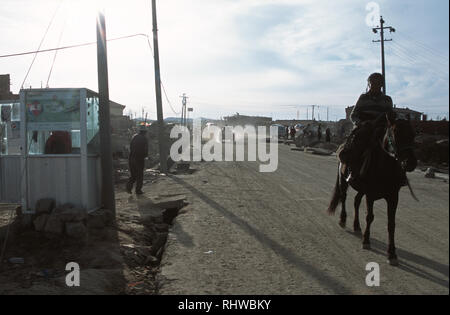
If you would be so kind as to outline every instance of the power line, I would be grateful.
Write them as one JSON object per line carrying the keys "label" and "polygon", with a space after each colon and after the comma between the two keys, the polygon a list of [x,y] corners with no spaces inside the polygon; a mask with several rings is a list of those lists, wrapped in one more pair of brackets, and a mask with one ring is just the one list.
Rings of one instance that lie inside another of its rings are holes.
{"label": "power line", "polygon": [[409,40],[410,42],[414,42],[418,47],[429,52],[431,54],[435,55],[435,56],[445,60],[448,62],[449,58],[448,59],[448,54],[447,56],[443,54],[437,50],[421,42],[405,33],[401,32],[399,32],[399,35],[404,38]]}
{"label": "power line", "polygon": [[[164,85],[162,81],[163,80],[160,80],[162,88],[163,88],[163,92],[164,94],[168,104],[174,114],[179,115],[180,113],[175,111],[175,110],[172,105],[169,99]],[[147,38],[147,42],[153,57],[154,59],[154,54],[152,44],[151,46],[150,40],[148,36],[146,36]]]}
{"label": "power line", "polygon": [[[49,81],[53,70],[57,55],[58,51],[59,50],[55,50],[55,51],[50,69],[47,80],[46,84],[46,88],[50,87],[49,86]],[[64,32],[67,20],[68,19],[64,19],[64,23],[62,28],[58,39],[57,46],[59,46]]]}
{"label": "power line", "polygon": [[[98,43],[96,42],[86,42],[88,43],[77,44],[60,47],[53,48],[33,51],[17,53],[5,55],[0,55],[0,58],[5,58],[10,57],[21,56],[31,54],[49,52],[57,50],[61,50],[74,48],[86,46],[96,45]],[[148,34],[138,33],[136,34],[128,35],[110,39],[106,40],[109,41],[114,41],[133,37],[140,36],[148,37]]]}
{"label": "power line", "polygon": [[[37,51],[39,51],[45,39],[50,28],[53,23],[55,17],[59,9],[63,2],[63,0],[61,0],[52,17],[44,33],[43,37],[40,42],[38,47]],[[22,89],[28,76],[35,61],[37,56],[37,52],[36,52],[32,61],[28,69],[24,79],[21,85],[21,87]]]}

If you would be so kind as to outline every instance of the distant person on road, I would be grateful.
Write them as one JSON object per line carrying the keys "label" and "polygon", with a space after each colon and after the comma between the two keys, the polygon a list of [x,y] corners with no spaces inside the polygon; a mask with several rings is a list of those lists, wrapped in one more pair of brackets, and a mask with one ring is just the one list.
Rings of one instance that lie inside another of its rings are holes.
{"label": "distant person on road", "polygon": [[294,126],[291,126],[290,131],[291,140],[295,140],[295,137],[296,131]]}
{"label": "distant person on road", "polygon": [[318,125],[318,129],[317,133],[318,131],[317,137],[318,135],[318,141],[321,141],[322,135],[322,129],[320,124]]}
{"label": "distant person on road", "polygon": [[129,163],[130,177],[126,187],[127,192],[131,195],[134,183],[136,183],[136,191],[135,191],[137,195],[143,194],[142,189],[143,183],[143,179],[145,164],[145,159],[148,155],[148,141],[146,135],[147,130],[146,130],[145,126],[140,126],[139,133],[134,135],[131,141],[130,146]]}
{"label": "distant person on road", "polygon": [[330,128],[327,128],[325,132],[326,136],[326,142],[331,142],[331,132]]}

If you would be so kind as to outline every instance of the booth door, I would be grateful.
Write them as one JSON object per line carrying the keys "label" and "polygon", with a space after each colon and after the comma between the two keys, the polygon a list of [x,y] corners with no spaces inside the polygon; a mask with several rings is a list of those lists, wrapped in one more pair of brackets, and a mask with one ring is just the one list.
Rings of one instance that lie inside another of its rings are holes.
{"label": "booth door", "polygon": [[21,156],[15,155],[8,156],[4,155],[0,155],[0,203],[21,203]]}

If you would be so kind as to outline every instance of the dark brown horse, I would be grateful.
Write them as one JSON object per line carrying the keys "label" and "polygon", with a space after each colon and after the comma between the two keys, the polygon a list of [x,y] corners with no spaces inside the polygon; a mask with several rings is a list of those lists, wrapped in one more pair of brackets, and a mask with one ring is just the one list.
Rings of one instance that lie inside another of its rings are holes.
{"label": "dark brown horse", "polygon": [[[366,228],[363,235],[363,249],[370,249],[370,226],[374,219],[373,205],[376,200],[385,199],[387,203],[388,229],[389,240],[388,251],[388,257],[390,265],[398,265],[394,239],[395,229],[395,217],[398,203],[399,191],[402,185],[402,171],[411,172],[417,167],[417,160],[414,153],[414,141],[415,133],[409,121],[403,120],[398,120],[393,117],[386,115],[386,127],[383,139],[377,139],[379,142],[370,153],[370,161],[366,169],[364,177],[356,180],[349,185],[358,192],[355,198],[355,214],[353,227],[355,232],[360,233],[361,229],[359,221],[359,206],[364,195],[366,195],[367,210],[366,223]],[[345,204],[348,187],[346,169],[345,165],[340,162],[336,184],[333,196],[328,209],[328,214],[334,214],[339,203],[342,203],[342,207],[339,224],[345,228],[347,214],[346,213]]]}

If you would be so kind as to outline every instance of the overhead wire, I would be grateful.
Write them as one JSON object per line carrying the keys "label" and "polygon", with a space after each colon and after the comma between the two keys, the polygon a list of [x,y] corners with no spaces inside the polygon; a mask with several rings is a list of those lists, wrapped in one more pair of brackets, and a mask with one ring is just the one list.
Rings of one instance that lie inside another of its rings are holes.
{"label": "overhead wire", "polygon": [[[48,25],[40,42],[38,47],[37,51],[39,51],[46,37],[51,26],[52,25],[56,15],[64,0],[61,0],[58,5],[55,11],[52,16]],[[27,78],[36,59],[38,53],[36,52],[30,65],[25,76],[21,86],[22,89],[24,85]]]}
{"label": "overhead wire", "polygon": [[[175,115],[179,115],[181,114],[180,112],[176,112],[173,107],[168,97],[165,87],[161,78],[160,79],[161,86],[163,90],[163,92],[164,94],[167,102],[172,111]],[[154,59],[154,54],[152,45],[151,44],[150,39],[148,35],[146,35],[147,39],[147,42],[153,57]]]}
{"label": "overhead wire", "polygon": [[[49,81],[52,74],[58,51],[59,50],[55,50],[52,62],[47,79],[46,84],[46,88],[49,88]],[[59,46],[61,42],[62,38],[65,28],[67,20],[68,19],[64,19],[63,25],[58,39],[57,46]]]}

